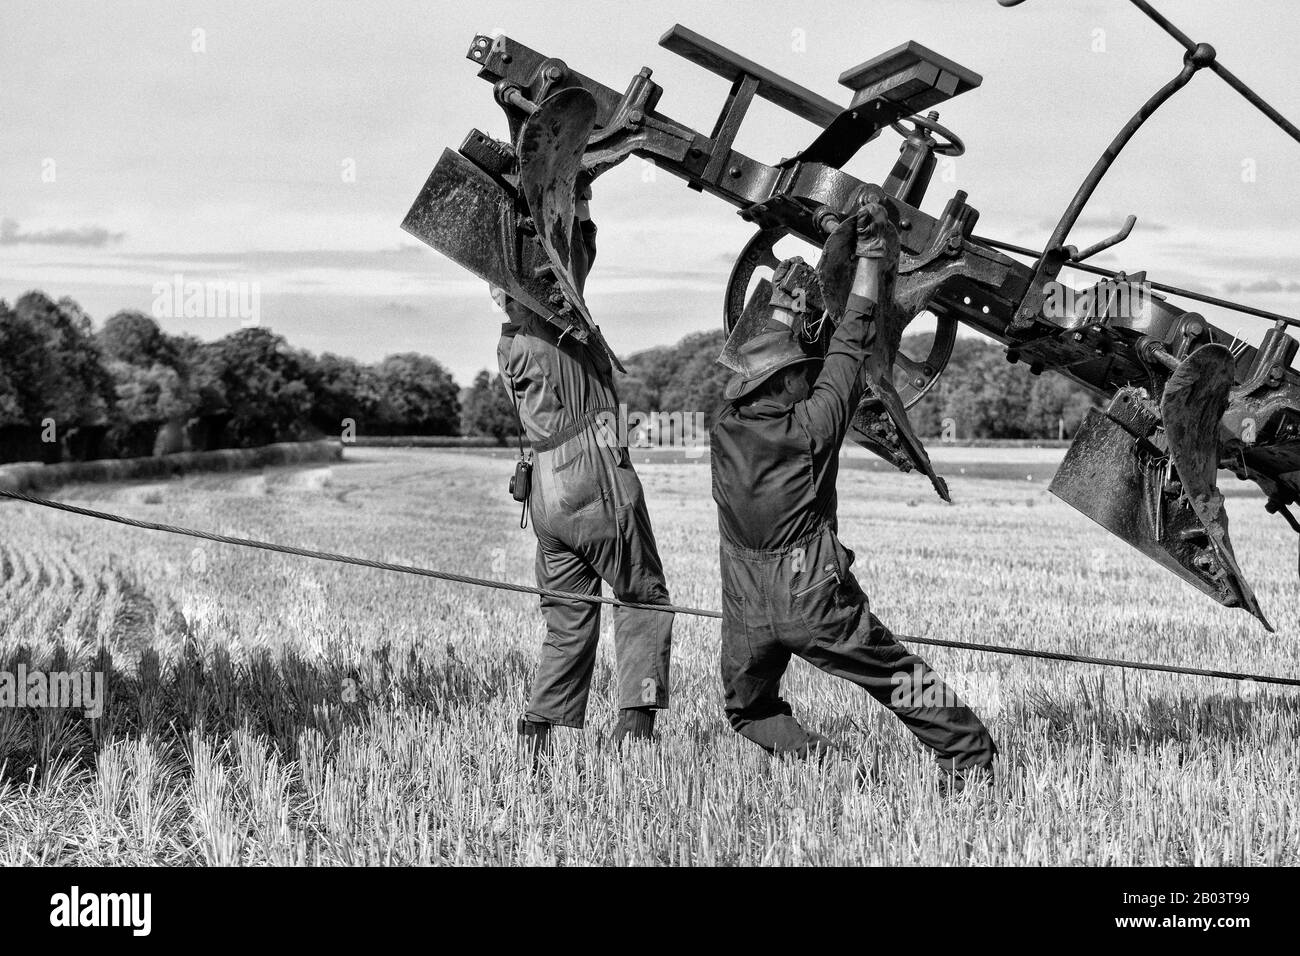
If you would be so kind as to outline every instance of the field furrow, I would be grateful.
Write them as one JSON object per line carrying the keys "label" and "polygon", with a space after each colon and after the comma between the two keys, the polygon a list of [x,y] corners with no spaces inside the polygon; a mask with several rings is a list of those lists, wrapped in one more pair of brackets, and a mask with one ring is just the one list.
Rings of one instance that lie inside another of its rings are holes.
{"label": "field furrow", "polygon": [[[655,744],[619,753],[608,743],[615,709],[608,612],[585,730],[560,732],[556,757],[535,776],[517,752],[514,732],[545,631],[534,597],[232,547],[45,512],[16,502],[0,508],[0,671],[25,644],[35,666],[61,648],[69,668],[99,669],[108,688],[103,714],[0,707],[0,760],[12,785],[0,807],[0,862],[655,864],[1294,864],[1300,861],[1300,700],[1295,689],[915,646],[986,720],[1003,752],[994,790],[944,802],[930,761],[892,719],[857,690],[796,660],[781,690],[800,718],[840,747],[823,766],[774,761],[730,731],[719,698],[717,621],[681,616],[675,623],[672,701]],[[1052,463],[1028,457],[995,467],[953,458],[944,461],[955,504],[938,503],[920,478],[874,470],[850,455],[840,481],[841,533],[876,614],[900,634],[1294,676],[1300,672],[1295,535],[1249,495],[1229,499],[1237,556],[1279,632],[1271,636],[1243,612],[1219,607],[1046,493]],[[531,584],[536,540],[503,490],[510,456],[430,450],[358,449],[333,467],[206,475],[163,483],[71,487],[55,497],[170,524]],[[695,607],[719,607],[716,524],[706,460],[674,463],[638,460],[674,601]]]}

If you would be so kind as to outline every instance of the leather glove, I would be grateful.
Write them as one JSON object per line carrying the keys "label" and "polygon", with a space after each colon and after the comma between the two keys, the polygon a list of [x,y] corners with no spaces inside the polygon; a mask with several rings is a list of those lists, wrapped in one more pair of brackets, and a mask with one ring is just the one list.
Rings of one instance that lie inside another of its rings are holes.
{"label": "leather glove", "polygon": [[885,206],[879,203],[866,203],[855,215],[855,225],[857,236],[855,255],[860,258],[881,259],[896,257],[899,250],[899,240],[897,228],[890,219]]}
{"label": "leather glove", "polygon": [[772,282],[773,289],[769,304],[792,314],[800,314],[810,311],[814,303],[810,301],[816,294],[812,284],[817,281],[815,271],[800,257],[793,257],[780,262],[774,271]]}

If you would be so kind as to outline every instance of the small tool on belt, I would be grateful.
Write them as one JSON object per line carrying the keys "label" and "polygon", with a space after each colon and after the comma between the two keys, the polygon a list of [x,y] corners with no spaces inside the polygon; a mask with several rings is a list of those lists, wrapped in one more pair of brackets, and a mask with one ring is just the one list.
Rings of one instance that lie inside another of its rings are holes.
{"label": "small tool on belt", "polygon": [[528,524],[529,500],[531,492],[533,464],[531,452],[526,453],[524,448],[522,419],[512,382],[503,375],[503,380],[516,413],[518,428],[517,435],[519,456],[509,483],[509,492],[514,500],[521,503],[520,529],[525,529]]}

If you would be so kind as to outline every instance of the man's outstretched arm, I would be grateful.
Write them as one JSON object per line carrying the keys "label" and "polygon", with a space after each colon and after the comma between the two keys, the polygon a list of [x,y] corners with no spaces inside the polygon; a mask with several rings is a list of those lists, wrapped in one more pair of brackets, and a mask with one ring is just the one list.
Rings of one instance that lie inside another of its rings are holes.
{"label": "man's outstretched arm", "polygon": [[855,272],[844,315],[832,339],[820,374],[807,400],[795,407],[816,444],[839,446],[867,387],[861,371],[875,335],[875,315],[888,272],[895,267],[899,248],[897,234],[881,206],[872,204],[860,210],[856,217],[858,234],[855,252]]}

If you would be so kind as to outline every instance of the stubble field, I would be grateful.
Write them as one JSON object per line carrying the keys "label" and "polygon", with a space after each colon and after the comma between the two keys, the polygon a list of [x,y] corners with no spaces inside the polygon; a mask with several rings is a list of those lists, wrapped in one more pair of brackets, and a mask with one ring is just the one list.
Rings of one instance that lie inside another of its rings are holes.
{"label": "stubble field", "polygon": [[[1294,864],[1300,860],[1299,697],[1289,689],[916,646],[983,714],[1003,753],[994,789],[942,799],[930,758],[859,690],[795,661],[784,686],[798,716],[842,748],[822,766],[774,760],[732,733],[722,716],[716,620],[676,619],[672,709],[661,717],[659,740],[619,755],[610,745],[612,641],[604,640],[585,731],[558,731],[557,754],[535,777],[517,752],[514,731],[544,630],[534,597],[207,543],[0,502],[0,669],[104,670],[110,695],[102,718],[46,708],[0,708],[0,864],[363,864]],[[899,633],[1286,675],[1300,674],[1295,536],[1254,497],[1230,498],[1236,553],[1279,633],[1271,636],[1243,612],[1222,609],[1047,494],[1050,457],[969,450],[936,457],[957,503],[942,505],[919,477],[848,466],[840,479],[841,531],[876,614]],[[445,450],[350,449],[343,465],[180,479],[158,485],[72,486],[51,497],[165,523],[531,584],[534,540],[505,491],[509,457]],[[706,459],[638,460],[675,602],[717,608],[716,531]]]}

